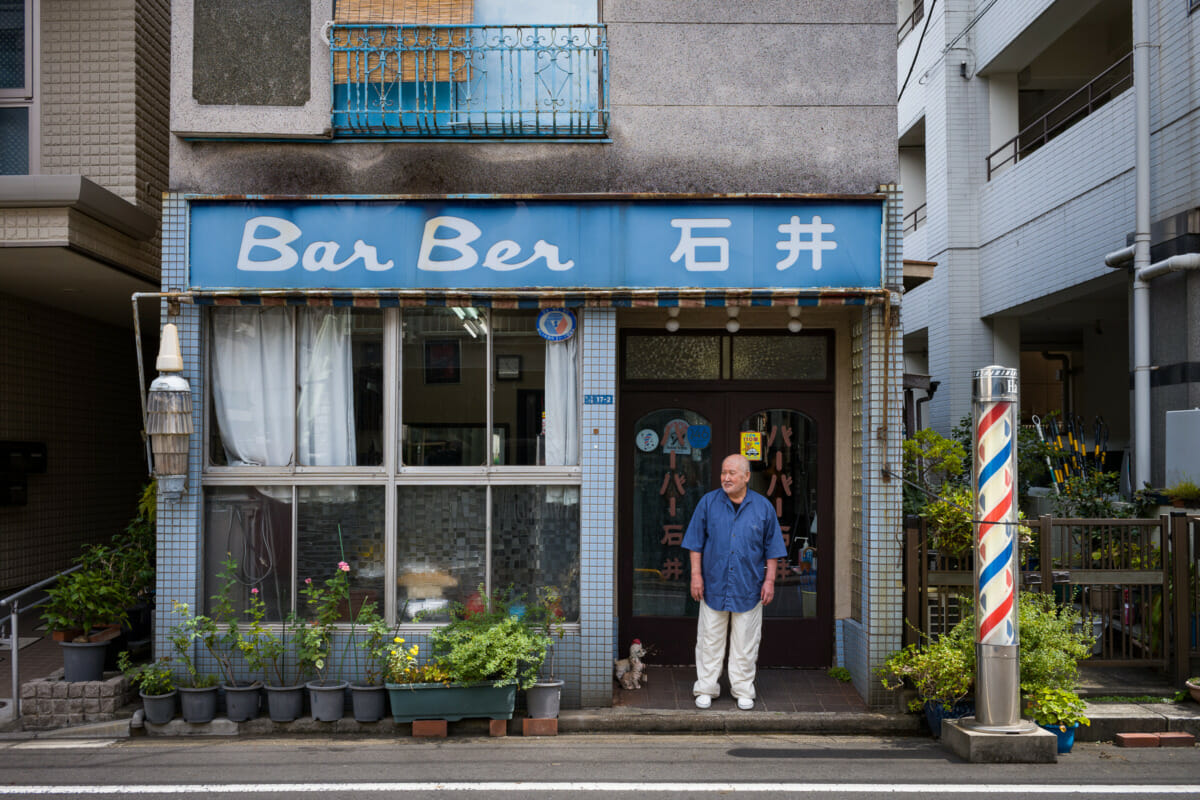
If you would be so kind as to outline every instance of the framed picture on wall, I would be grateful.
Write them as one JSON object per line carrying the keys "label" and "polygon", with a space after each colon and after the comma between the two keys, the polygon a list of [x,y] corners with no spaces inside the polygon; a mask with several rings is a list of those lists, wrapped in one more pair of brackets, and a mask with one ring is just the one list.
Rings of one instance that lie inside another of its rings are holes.
{"label": "framed picture on wall", "polygon": [[458,384],[461,380],[461,362],[460,345],[458,339],[437,339],[426,341],[424,345],[424,380],[426,384]]}
{"label": "framed picture on wall", "polygon": [[496,358],[496,369],[495,374],[497,380],[519,380],[521,376],[522,362],[522,357],[519,355],[498,355]]}

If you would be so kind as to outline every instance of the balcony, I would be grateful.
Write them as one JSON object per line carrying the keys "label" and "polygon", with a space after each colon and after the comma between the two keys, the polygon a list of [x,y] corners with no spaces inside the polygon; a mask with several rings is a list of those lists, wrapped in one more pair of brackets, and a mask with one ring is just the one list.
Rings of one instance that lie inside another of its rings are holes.
{"label": "balcony", "polygon": [[897,40],[898,44],[903,41],[906,35],[915,28],[918,23],[924,18],[923,0],[914,0],[912,11],[898,27]]}
{"label": "balcony", "polygon": [[354,23],[329,26],[333,106],[332,119],[334,134],[339,137],[404,138],[602,138],[607,136],[609,114],[607,76],[608,50],[605,25],[423,25]]}
{"label": "balcony", "polygon": [[1132,87],[1132,53],[1126,55],[1046,113],[1020,131],[1017,136],[1007,142],[987,157],[987,177],[989,181],[1009,164],[1015,164],[1119,95]]}

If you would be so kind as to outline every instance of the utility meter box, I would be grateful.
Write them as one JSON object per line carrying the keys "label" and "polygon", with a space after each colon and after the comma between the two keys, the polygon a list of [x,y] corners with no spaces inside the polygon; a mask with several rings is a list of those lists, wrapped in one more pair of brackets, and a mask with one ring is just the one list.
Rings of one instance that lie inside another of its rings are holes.
{"label": "utility meter box", "polygon": [[1172,411],[1165,412],[1165,486],[1170,487],[1185,480],[1200,484],[1200,408],[1188,410]]}

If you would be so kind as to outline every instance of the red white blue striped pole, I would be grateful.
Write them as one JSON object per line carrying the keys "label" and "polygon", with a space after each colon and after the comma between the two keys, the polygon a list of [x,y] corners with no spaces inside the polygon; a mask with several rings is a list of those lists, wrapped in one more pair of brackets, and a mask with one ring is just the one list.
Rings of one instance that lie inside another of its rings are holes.
{"label": "red white blue striped pole", "polygon": [[1027,729],[1028,725],[1020,720],[1017,594],[1018,567],[1017,556],[1017,484],[1016,463],[1019,389],[1017,369],[991,366],[975,371],[973,385],[974,458],[973,481],[975,504],[975,604],[977,667],[976,684],[976,713],[973,728],[1008,732]]}

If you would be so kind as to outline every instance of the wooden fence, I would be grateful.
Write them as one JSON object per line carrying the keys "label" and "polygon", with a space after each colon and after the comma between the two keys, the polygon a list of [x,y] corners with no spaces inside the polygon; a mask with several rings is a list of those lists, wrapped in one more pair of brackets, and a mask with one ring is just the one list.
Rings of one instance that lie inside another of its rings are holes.
{"label": "wooden fence", "polygon": [[[1026,523],[1033,531],[1032,541],[1020,549],[1021,591],[1050,591],[1059,603],[1072,605],[1079,614],[1079,626],[1091,629],[1096,639],[1090,663],[1100,666],[1143,666],[1159,668],[1180,682],[1200,669],[1200,516],[1172,514],[1153,519],[1073,519],[1044,516]],[[970,553],[955,558],[935,551],[922,519],[910,518],[905,530],[904,573],[905,644],[915,641],[923,634],[935,637],[953,627],[973,603],[974,568]]]}

